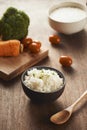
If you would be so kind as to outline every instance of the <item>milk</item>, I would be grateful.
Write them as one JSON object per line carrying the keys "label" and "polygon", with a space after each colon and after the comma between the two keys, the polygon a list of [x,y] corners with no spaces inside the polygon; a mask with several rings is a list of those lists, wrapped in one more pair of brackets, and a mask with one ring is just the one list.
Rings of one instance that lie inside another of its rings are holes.
{"label": "milk", "polygon": [[51,18],[57,21],[62,22],[70,22],[68,23],[73,22],[79,21],[85,18],[86,16],[87,18],[87,15],[85,11],[79,8],[75,7],[60,7],[62,8],[55,9],[50,15]]}

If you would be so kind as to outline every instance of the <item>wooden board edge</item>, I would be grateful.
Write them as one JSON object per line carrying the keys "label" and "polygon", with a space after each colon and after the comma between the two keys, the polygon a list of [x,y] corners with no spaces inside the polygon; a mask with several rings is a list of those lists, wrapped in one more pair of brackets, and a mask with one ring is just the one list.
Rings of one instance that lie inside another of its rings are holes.
{"label": "wooden board edge", "polygon": [[[31,63],[30,62],[26,64],[26,66],[23,65],[23,66],[22,66],[19,68],[11,73],[10,74],[6,74],[0,71],[0,78],[3,79],[7,81],[10,80],[21,74],[22,72],[28,68],[40,62],[41,60],[45,59],[46,57],[48,57],[48,50],[46,50],[44,54],[43,54],[39,57],[39,60],[34,61],[33,62],[31,61]],[[30,63],[30,64],[29,63]]]}

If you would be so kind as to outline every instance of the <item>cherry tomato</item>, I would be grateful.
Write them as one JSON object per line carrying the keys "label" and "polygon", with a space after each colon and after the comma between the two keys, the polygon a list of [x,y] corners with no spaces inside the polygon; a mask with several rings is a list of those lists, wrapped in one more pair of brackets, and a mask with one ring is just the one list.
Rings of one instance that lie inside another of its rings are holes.
{"label": "cherry tomato", "polygon": [[72,58],[69,56],[61,56],[59,60],[59,61],[62,65],[67,67],[71,66],[72,62]]}
{"label": "cherry tomato", "polygon": [[40,50],[40,48],[37,43],[33,42],[29,45],[29,50],[34,53],[38,53]]}
{"label": "cherry tomato", "polygon": [[35,43],[37,43],[38,47],[41,47],[41,42],[36,40],[32,41]]}
{"label": "cherry tomato", "polygon": [[24,46],[24,48],[27,48],[29,45],[30,44],[33,42],[32,38],[24,38],[22,41],[22,42]]}
{"label": "cherry tomato", "polygon": [[52,44],[59,44],[60,42],[60,37],[57,35],[51,35],[50,37],[49,35],[49,40],[51,43]]}

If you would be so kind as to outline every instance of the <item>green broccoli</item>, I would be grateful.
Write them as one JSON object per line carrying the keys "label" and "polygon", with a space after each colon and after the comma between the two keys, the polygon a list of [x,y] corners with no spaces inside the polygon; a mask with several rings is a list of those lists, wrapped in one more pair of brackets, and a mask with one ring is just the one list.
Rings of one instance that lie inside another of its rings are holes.
{"label": "green broccoli", "polygon": [[30,23],[30,21],[29,16],[22,11],[20,11],[13,7],[9,7],[3,15],[3,16],[0,21],[0,35],[2,38],[2,40],[16,39],[20,40],[27,36],[28,32],[28,27]]}

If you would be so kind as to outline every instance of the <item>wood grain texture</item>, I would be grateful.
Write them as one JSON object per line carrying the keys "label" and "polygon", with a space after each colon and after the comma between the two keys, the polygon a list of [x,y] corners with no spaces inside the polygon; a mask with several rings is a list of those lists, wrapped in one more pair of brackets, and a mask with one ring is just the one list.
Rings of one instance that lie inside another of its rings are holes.
{"label": "wood grain texture", "polygon": [[19,55],[20,56],[14,57],[0,57],[0,78],[4,79],[5,80],[10,80],[22,73],[23,71],[29,67],[33,66],[34,65],[42,60],[48,56],[48,50],[44,49],[41,49],[39,53],[36,54],[28,52],[24,52]]}
{"label": "wood grain texture", "polygon": [[[84,98],[82,103],[78,104],[72,116],[68,122],[62,125],[56,125],[52,124],[49,120],[49,117],[53,114],[67,107],[73,103],[86,89],[87,91],[87,37],[87,24],[83,31],[79,33],[72,35],[68,36],[68,35],[59,34],[61,38],[61,44],[57,46],[52,46],[48,40],[49,39],[49,35],[57,33],[49,27],[47,19],[48,9],[48,8],[54,4],[64,0],[26,0],[28,1],[23,0],[17,1],[18,0],[12,1],[11,0],[5,1],[1,0],[0,3],[0,10],[1,8],[0,14],[4,11],[6,7],[11,6],[11,5],[24,10],[30,15],[31,22],[29,30],[29,36],[33,38],[34,39],[40,40],[43,44],[43,46],[49,50],[49,57],[38,63],[37,65],[51,66],[61,71],[64,75],[66,80],[66,84],[65,89],[61,97],[56,101],[52,103],[48,104],[36,104],[30,101],[25,95],[22,89],[21,85],[20,76],[17,77],[10,81],[5,81],[1,79],[0,80],[0,130],[87,130],[87,99],[85,98]],[[59,57],[62,55],[68,55],[72,57],[73,61],[72,67],[70,68],[65,68],[61,66],[59,62]],[[82,0],[81,0],[82,3],[84,1]],[[79,2],[81,1],[79,0],[77,1]]]}

